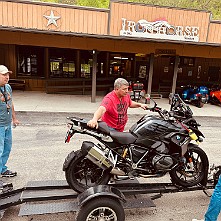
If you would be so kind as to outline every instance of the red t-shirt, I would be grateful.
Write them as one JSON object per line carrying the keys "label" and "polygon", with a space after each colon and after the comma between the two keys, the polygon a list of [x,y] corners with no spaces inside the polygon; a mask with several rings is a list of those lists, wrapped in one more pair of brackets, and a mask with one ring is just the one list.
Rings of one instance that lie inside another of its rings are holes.
{"label": "red t-shirt", "polygon": [[128,108],[131,104],[131,99],[129,94],[128,94],[120,99],[117,96],[114,90],[105,96],[101,104],[102,107],[103,105],[106,109],[106,111],[102,117],[102,121],[106,122],[108,126],[109,126],[116,129],[117,130],[122,132],[123,131],[128,119],[127,112]]}

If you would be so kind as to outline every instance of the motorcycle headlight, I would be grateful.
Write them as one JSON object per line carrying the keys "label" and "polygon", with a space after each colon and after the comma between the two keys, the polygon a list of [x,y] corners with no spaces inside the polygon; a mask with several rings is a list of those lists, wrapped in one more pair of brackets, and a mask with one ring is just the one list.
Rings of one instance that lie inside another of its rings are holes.
{"label": "motorcycle headlight", "polygon": [[202,137],[198,137],[198,141],[201,142],[203,142],[203,138]]}

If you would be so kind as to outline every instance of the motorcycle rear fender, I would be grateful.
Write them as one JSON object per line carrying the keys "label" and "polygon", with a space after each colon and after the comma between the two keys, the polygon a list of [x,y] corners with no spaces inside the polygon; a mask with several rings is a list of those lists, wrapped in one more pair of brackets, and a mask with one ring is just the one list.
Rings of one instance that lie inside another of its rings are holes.
{"label": "motorcycle rear fender", "polygon": [[90,188],[86,190],[82,193],[78,195],[78,206],[81,206],[93,199],[99,197],[106,196],[114,198],[121,201],[126,202],[125,196],[123,194],[120,190],[111,186],[107,185],[99,185]]}
{"label": "motorcycle rear fender", "polygon": [[71,151],[73,152],[69,153],[65,160],[65,161],[63,165],[63,171],[65,171],[68,167],[70,163],[76,155],[75,151]]}
{"label": "motorcycle rear fender", "polygon": [[[65,171],[68,167],[70,163],[76,155],[75,151],[71,151],[73,152],[69,153],[65,160],[64,164],[63,165],[63,171]],[[87,153],[88,152],[84,149],[83,148],[82,153],[86,155]],[[87,142],[89,143],[93,146],[94,145],[93,142]],[[85,143],[87,143],[86,141]]]}

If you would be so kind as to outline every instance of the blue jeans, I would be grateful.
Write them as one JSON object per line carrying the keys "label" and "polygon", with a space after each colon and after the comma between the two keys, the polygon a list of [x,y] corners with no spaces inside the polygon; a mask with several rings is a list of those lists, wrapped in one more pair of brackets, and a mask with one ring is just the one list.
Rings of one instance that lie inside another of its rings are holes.
{"label": "blue jeans", "polygon": [[220,175],[217,185],[215,187],[214,191],[212,195],[208,209],[205,215],[205,221],[217,221],[219,214],[221,210],[221,177]]}
{"label": "blue jeans", "polygon": [[116,129],[109,126],[108,127],[110,131],[118,131]]}
{"label": "blue jeans", "polygon": [[2,173],[6,171],[7,169],[6,163],[7,163],[9,157],[10,151],[11,153],[12,141],[12,130],[11,125],[7,125],[9,126],[0,126],[0,173]]}

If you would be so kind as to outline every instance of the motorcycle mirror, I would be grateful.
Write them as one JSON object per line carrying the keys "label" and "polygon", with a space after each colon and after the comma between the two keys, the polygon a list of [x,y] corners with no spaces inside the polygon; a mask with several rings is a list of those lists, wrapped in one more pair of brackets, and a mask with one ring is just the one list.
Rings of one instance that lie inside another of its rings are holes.
{"label": "motorcycle mirror", "polygon": [[148,109],[152,109],[156,107],[157,105],[157,104],[153,99],[148,97],[149,98],[146,98],[145,104],[148,104]]}
{"label": "motorcycle mirror", "polygon": [[152,98],[148,97],[142,97],[139,101],[139,103],[148,104],[148,109],[151,109],[156,107],[157,105],[157,104]]}
{"label": "motorcycle mirror", "polygon": [[142,96],[144,97],[140,98],[138,102],[140,103],[147,104],[149,103],[150,98],[148,97]]}

